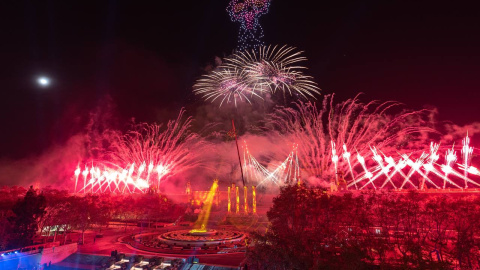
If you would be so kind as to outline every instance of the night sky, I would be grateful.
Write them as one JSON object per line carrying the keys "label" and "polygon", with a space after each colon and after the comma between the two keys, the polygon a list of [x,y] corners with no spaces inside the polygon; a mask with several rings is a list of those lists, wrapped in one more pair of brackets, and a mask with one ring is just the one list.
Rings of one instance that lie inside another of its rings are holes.
{"label": "night sky", "polygon": [[[227,0],[179,1],[75,1],[71,0],[29,1],[16,0],[0,2],[0,26],[2,38],[0,45],[1,113],[0,158],[21,158],[40,153],[55,143],[60,143],[83,128],[89,112],[98,105],[109,95],[117,106],[115,110],[121,120],[134,117],[139,121],[162,121],[176,116],[181,107],[204,103],[191,94],[191,86],[215,57],[230,54],[236,45],[238,25],[231,22],[225,9],[228,4]],[[323,94],[336,93],[339,101],[363,92],[362,100],[395,100],[405,103],[409,108],[420,109],[426,106],[438,108],[440,120],[451,120],[460,125],[477,121],[480,114],[480,57],[479,12],[476,7],[451,1],[396,1],[337,1],[273,0],[270,13],[261,18],[267,44],[293,45],[304,51],[308,59],[309,74],[315,77]],[[53,81],[51,87],[43,88],[36,85],[36,78],[41,75],[49,76]]]}

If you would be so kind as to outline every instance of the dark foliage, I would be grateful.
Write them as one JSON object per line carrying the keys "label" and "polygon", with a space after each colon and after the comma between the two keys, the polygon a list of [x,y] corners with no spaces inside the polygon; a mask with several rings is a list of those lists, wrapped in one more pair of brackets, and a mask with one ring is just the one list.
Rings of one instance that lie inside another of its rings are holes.
{"label": "dark foliage", "polygon": [[58,234],[63,233],[62,243],[67,243],[70,234],[73,230],[82,233],[82,238],[86,230],[101,230],[112,222],[124,224],[137,223],[174,222],[185,214],[186,205],[176,204],[163,195],[151,193],[147,194],[123,195],[97,194],[80,194],[72,195],[67,192],[49,188],[42,189],[40,193],[32,187],[27,191],[20,188],[13,187],[0,189],[0,250],[13,249],[29,245],[41,241],[59,241]]}
{"label": "dark foliage", "polygon": [[476,196],[409,193],[384,192],[378,193],[373,192],[356,194],[348,193],[331,195],[320,189],[310,189],[303,185],[295,185],[282,188],[280,195],[274,199],[274,204],[267,214],[271,225],[266,233],[254,235],[251,247],[248,252],[247,261],[250,269],[407,269],[451,269],[454,265],[464,269],[473,269],[479,266],[480,241],[478,241],[480,216],[480,198]]}
{"label": "dark foliage", "polygon": [[38,195],[36,189],[35,191],[31,185],[24,198],[17,201],[12,209],[13,215],[8,218],[11,225],[9,235],[8,248],[12,249],[26,246],[32,244],[35,235],[38,229],[38,220],[42,218],[45,214],[46,200],[42,194]]}

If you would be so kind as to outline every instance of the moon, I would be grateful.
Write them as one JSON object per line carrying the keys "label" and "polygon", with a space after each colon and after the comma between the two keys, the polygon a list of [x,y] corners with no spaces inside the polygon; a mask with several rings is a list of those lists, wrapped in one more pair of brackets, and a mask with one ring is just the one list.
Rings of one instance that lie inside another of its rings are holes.
{"label": "moon", "polygon": [[42,76],[37,78],[37,82],[40,86],[44,87],[48,87],[49,86],[51,82],[49,78],[44,76]]}

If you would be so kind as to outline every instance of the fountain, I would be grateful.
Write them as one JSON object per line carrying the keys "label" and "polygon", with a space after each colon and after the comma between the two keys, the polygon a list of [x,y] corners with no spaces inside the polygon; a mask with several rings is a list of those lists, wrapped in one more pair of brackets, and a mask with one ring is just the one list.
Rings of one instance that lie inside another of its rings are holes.
{"label": "fountain", "polygon": [[[207,228],[211,209],[218,186],[218,180],[215,180],[205,200],[200,214],[192,230],[180,230],[164,233],[158,236],[158,240],[162,243],[171,246],[196,247],[207,247],[230,244],[234,244],[243,242],[246,236],[244,233],[236,231],[224,231],[226,230],[219,231]],[[237,188],[237,202],[238,200],[238,186]]]}

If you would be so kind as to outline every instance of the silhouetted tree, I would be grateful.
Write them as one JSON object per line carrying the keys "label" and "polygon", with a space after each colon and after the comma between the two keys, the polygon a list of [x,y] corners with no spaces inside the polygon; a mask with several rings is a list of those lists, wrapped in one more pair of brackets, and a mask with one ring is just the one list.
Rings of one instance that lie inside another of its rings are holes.
{"label": "silhouetted tree", "polygon": [[282,188],[279,196],[274,199],[272,208],[267,213],[271,225],[266,235],[254,235],[253,240],[253,248],[248,250],[247,262],[252,269],[370,269],[372,260],[368,253],[369,248],[365,246],[361,237],[354,238],[353,235],[358,234],[358,230],[353,231],[351,224],[370,224],[369,215],[363,213],[356,222],[349,222],[356,219],[352,214],[354,209],[361,208],[365,201],[364,198],[355,198],[348,194],[344,196],[331,196],[320,189],[310,189],[303,185],[293,185]]}
{"label": "silhouetted tree", "polygon": [[[476,225],[480,221],[478,208],[480,201],[466,198],[459,198],[448,200],[415,192],[405,194],[392,192],[377,192],[328,194],[321,190],[308,188],[303,185],[295,185],[282,188],[280,195],[274,199],[272,207],[267,215],[271,225],[264,235],[253,234],[252,246],[248,249],[247,262],[251,269],[432,269],[450,269],[452,264],[457,261],[464,267],[478,267],[478,252],[480,244],[475,237],[479,232]],[[456,239],[449,239],[446,231],[458,233]],[[439,248],[447,252],[448,256],[436,256]],[[453,209],[459,209],[463,212],[458,214]]]}
{"label": "silhouetted tree", "polygon": [[45,198],[42,194],[38,195],[36,189],[35,191],[31,185],[24,198],[16,202],[12,209],[14,215],[8,220],[11,222],[12,228],[10,235],[9,248],[17,248],[32,244],[36,233],[38,229],[38,221],[42,218],[45,213],[46,202]]}
{"label": "silhouetted tree", "polygon": [[479,217],[480,211],[478,204],[473,200],[460,199],[452,202],[452,208],[455,209],[455,213],[452,217],[452,223],[456,233],[456,237],[454,240],[455,247],[453,251],[460,267],[467,269],[474,269],[478,266],[480,257],[479,256],[480,251],[478,246],[475,242],[475,239],[479,232],[478,226],[480,219]]}
{"label": "silhouetted tree", "polygon": [[71,220],[71,224],[73,228],[80,230],[82,233],[82,242],[84,242],[84,236],[86,231],[93,228],[93,225],[106,225],[110,219],[111,211],[111,206],[109,205],[107,200],[100,199],[98,195],[93,195],[89,194],[84,197],[75,197],[75,199],[72,203],[72,211],[74,214]]}

